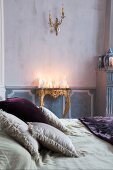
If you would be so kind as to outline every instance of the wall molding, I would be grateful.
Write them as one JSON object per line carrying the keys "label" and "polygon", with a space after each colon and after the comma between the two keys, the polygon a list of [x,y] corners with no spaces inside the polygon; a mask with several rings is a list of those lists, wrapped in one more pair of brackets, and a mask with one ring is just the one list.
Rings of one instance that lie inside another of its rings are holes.
{"label": "wall molding", "polygon": [[[74,118],[73,113],[74,113],[76,118],[76,113],[77,115],[80,109],[80,115],[85,115],[85,113],[88,113],[89,116],[94,116],[95,106],[95,94],[96,88],[82,87],[73,87],[71,90],[70,98],[71,100],[71,104],[69,112],[67,118]],[[10,98],[13,97],[23,97],[29,99],[34,103],[37,104],[35,103],[39,102],[38,97],[35,92],[35,91],[37,87],[29,86],[6,86],[6,97]],[[59,111],[58,111],[59,113],[62,109],[64,112],[65,106],[65,98],[63,95],[60,99],[62,103],[62,107],[57,109],[61,110]],[[80,101],[78,100],[80,99],[75,96],[79,94],[79,95],[81,99]],[[77,106],[74,112],[74,106],[77,104]],[[81,105],[78,104],[77,103],[81,102],[81,104]],[[56,108],[58,107],[54,107],[52,104],[52,107]],[[82,102],[83,102],[84,102],[83,105]],[[75,103],[75,105],[72,104]],[[77,108],[78,110],[78,111],[76,110]],[[56,104],[58,104],[57,102]],[[56,111],[55,109],[54,111]]]}
{"label": "wall molding", "polygon": [[30,97],[31,95],[32,101],[34,104],[35,102],[35,97],[31,91],[31,89],[13,89],[15,90],[10,90],[12,91],[8,94],[8,98],[10,98],[16,94],[17,93],[28,93],[29,95]]}
{"label": "wall molding", "polygon": [[0,100],[3,99],[5,99],[5,91],[4,76],[4,17],[3,4],[3,0],[0,0]]}
{"label": "wall molding", "polygon": [[90,89],[89,90],[81,89],[83,90],[78,90],[74,89],[76,90],[72,90],[71,96],[76,92],[83,93],[87,93],[88,95],[89,97],[90,95],[91,105],[90,107],[91,111],[91,118],[94,114],[94,95]]}
{"label": "wall molding", "polygon": [[[4,86],[8,89],[36,89],[39,87],[35,86],[25,86],[21,85],[19,86]],[[97,88],[95,87],[89,87],[91,86],[84,87],[78,86],[80,87],[76,86],[70,86],[69,88],[72,90],[94,90]]]}

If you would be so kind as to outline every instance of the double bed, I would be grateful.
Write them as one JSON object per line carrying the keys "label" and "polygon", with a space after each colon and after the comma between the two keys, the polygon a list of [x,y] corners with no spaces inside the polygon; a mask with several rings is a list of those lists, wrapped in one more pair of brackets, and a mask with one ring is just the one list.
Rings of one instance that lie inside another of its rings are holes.
{"label": "double bed", "polygon": [[25,170],[23,169],[29,170],[27,169],[38,170],[89,170],[87,169],[92,170],[90,169],[97,170],[112,170],[113,168],[113,145],[97,137],[86,128],[86,127],[80,120],[76,119],[61,119],[62,122],[71,130],[72,134],[68,135],[71,140],[73,144],[77,149],[82,151],[83,153],[80,157],[76,158],[77,157],[67,157],[52,151],[44,149],[44,147],[41,151],[42,161],[42,165],[38,166],[35,163],[35,162],[29,152],[22,146],[16,141],[8,135],[0,128],[0,170],[12,169]]}

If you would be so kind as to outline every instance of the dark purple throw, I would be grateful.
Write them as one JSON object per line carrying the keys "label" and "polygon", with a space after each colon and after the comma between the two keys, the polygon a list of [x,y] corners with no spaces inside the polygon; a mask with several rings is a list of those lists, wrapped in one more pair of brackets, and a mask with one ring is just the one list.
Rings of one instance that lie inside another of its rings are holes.
{"label": "dark purple throw", "polygon": [[30,101],[26,99],[22,98],[9,98],[9,99],[2,101],[0,101],[0,109],[1,109],[7,112],[8,113],[12,114],[16,116],[22,120],[26,122],[38,122],[47,123],[48,125],[48,120],[44,114],[43,113],[41,109],[39,108],[34,104]]}
{"label": "dark purple throw", "polygon": [[108,142],[113,145],[113,117],[86,117],[88,118],[83,118],[79,119],[91,132],[100,138]]}

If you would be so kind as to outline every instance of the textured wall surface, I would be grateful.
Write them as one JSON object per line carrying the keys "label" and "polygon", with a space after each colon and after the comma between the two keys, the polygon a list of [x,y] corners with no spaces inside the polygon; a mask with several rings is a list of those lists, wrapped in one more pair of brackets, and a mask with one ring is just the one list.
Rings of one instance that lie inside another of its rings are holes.
{"label": "textured wall surface", "polygon": [[4,14],[3,7],[3,0],[0,0],[0,100],[5,98],[5,91],[4,76],[4,19],[3,12]]}
{"label": "textured wall surface", "polygon": [[106,5],[106,0],[64,0],[64,10],[66,16],[60,28],[60,31],[58,36],[55,35],[55,33],[50,33],[48,22],[48,18],[49,10],[52,12],[53,19],[60,14],[60,9],[62,5],[62,1],[50,0],[4,0],[4,8],[5,30],[5,83],[7,86],[26,85],[24,86],[30,85],[33,80],[38,76],[56,78],[62,78],[65,74],[70,86],[85,87],[95,87],[96,85],[95,71],[96,65],[96,57],[101,54],[105,51],[104,47],[105,35]]}
{"label": "textured wall surface", "polygon": [[113,0],[111,0],[111,7],[110,20],[110,36],[109,34],[110,38],[109,37],[110,40],[109,46],[113,49]]}

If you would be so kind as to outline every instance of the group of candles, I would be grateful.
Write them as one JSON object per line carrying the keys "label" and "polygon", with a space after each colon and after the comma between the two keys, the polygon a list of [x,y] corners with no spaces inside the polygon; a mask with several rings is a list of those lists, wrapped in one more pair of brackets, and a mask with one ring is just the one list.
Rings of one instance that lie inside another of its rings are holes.
{"label": "group of candles", "polygon": [[34,81],[34,85],[38,87],[39,88],[68,88],[69,87],[66,79],[64,78],[63,80],[59,80],[59,81],[57,80],[53,80],[49,79],[50,80],[46,80],[39,78],[38,78]]}

